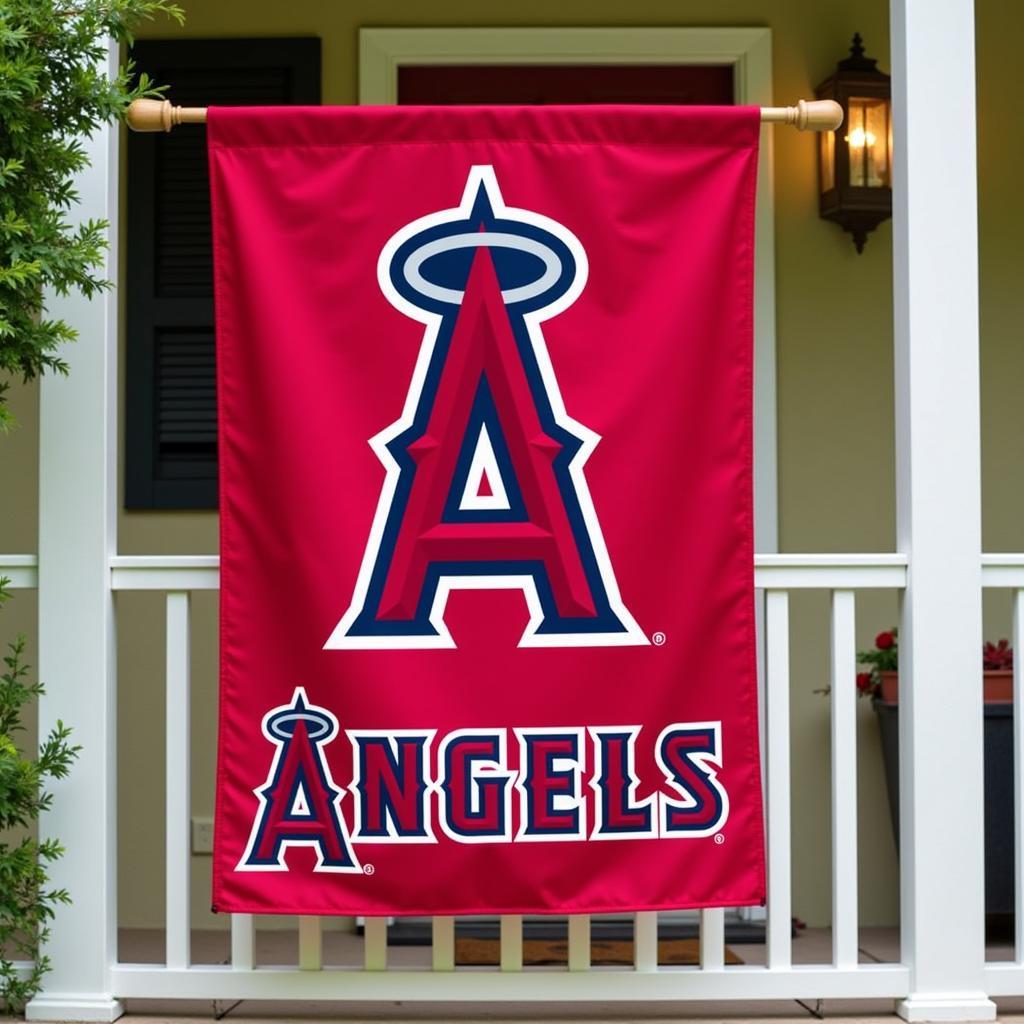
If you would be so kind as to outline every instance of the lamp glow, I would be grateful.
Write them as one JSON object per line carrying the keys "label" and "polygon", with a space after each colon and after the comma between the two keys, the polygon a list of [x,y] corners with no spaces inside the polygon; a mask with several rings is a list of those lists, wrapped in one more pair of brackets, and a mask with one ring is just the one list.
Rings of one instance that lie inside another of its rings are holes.
{"label": "lamp glow", "polygon": [[859,127],[850,132],[846,139],[852,148],[862,148],[866,146],[874,146],[876,139],[876,134]]}

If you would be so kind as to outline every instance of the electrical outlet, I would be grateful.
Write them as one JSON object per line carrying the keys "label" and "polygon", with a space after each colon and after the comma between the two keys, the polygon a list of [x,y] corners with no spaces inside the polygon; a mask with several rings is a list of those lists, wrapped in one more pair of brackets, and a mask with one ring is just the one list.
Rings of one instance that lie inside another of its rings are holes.
{"label": "electrical outlet", "polygon": [[196,817],[191,820],[191,848],[193,854],[212,854],[213,848],[213,819]]}

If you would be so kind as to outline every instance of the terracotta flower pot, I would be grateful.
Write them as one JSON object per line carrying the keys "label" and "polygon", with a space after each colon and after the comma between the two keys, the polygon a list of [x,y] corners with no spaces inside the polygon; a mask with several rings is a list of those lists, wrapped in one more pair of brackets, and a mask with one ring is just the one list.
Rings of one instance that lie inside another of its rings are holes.
{"label": "terracotta flower pot", "polygon": [[[992,704],[1007,704],[1013,702],[1013,670],[985,670],[983,674],[984,678],[984,702]],[[898,703],[898,684],[899,674],[895,671],[884,671],[879,673],[881,680],[881,688],[880,697],[883,702],[893,704]]]}

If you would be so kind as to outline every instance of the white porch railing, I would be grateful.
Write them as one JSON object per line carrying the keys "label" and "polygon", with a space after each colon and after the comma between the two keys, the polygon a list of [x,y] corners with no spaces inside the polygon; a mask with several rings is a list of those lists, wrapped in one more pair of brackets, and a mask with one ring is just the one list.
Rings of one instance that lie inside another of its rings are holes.
{"label": "white porch railing", "polygon": [[[320,918],[301,918],[296,963],[256,968],[254,919],[248,915],[231,916],[231,962],[223,965],[192,964],[190,948],[190,737],[189,732],[190,594],[219,587],[216,556],[173,557],[117,556],[110,561],[110,590],[166,592],[166,952],[164,965],[112,962],[109,987],[113,998],[488,1001],[587,1000],[618,1001],[857,998],[902,997],[909,993],[909,970],[904,964],[858,963],[855,636],[855,591],[863,589],[902,589],[906,581],[906,558],[893,555],[764,555],[756,560],[756,585],[765,591],[766,709],[766,807],[769,862],[766,965],[725,965],[723,909],[708,909],[700,914],[700,964],[691,968],[657,965],[657,913],[636,914],[633,968],[590,967],[590,918],[578,914],[569,920],[569,964],[567,969],[523,967],[521,917],[502,917],[499,968],[455,969],[455,931],[453,918],[434,918],[430,969],[388,970],[386,921],[372,918],[366,922],[362,964],[324,967]],[[789,594],[798,589],[827,589],[832,593],[832,819],[833,949],[828,964],[793,964],[791,934],[791,887]],[[36,585],[35,560],[26,556],[0,557],[0,568],[19,588]],[[80,884],[87,885],[88,866],[83,864]],[[1017,569],[1024,580],[1024,559]]]}
{"label": "white porch railing", "polygon": [[[431,971],[386,971],[386,927],[381,919],[367,921],[363,967],[322,969],[319,919],[309,918],[300,921],[298,963],[289,968],[253,969],[253,928],[250,916],[233,916],[231,966],[190,966],[188,905],[189,853],[188,617],[190,592],[218,587],[217,557],[118,557],[112,560],[112,589],[167,592],[167,822],[166,967],[119,964],[113,970],[114,995],[121,997],[404,999],[611,1000],[816,998],[906,995],[909,972],[900,965],[858,964],[854,590],[903,587],[906,575],[905,560],[899,555],[818,557],[770,555],[757,559],[757,585],[766,590],[765,636],[767,656],[766,760],[769,867],[768,951],[766,967],[725,967],[723,910],[705,910],[700,918],[701,962],[697,968],[660,968],[656,961],[657,914],[637,914],[634,972],[644,977],[624,987],[621,970],[589,968],[589,918],[574,917],[569,932],[571,970],[525,970],[530,982],[514,975],[522,971],[522,921],[516,916],[501,920],[501,970],[450,973],[454,965],[454,929],[452,918],[435,919]],[[803,587],[833,591],[832,628],[835,699],[833,703],[833,882],[836,915],[831,963],[819,966],[793,965],[791,947],[791,854],[789,703],[789,591]]]}
{"label": "white porch railing", "polygon": [[[723,909],[700,912],[700,963],[694,967],[669,967],[657,965],[657,913],[636,914],[635,959],[632,969],[590,966],[590,919],[582,914],[570,918],[568,968],[523,967],[521,917],[502,917],[499,967],[455,969],[455,929],[452,917],[433,919],[430,968],[388,970],[387,923],[377,917],[366,921],[362,964],[323,966],[320,918],[300,918],[298,955],[294,964],[255,967],[255,929],[251,915],[231,916],[231,962],[221,965],[192,963],[189,912],[191,876],[189,770],[190,594],[219,587],[216,556],[167,557],[119,556],[110,560],[109,581],[112,591],[160,591],[166,593],[166,952],[164,964],[109,963],[109,991],[114,998],[376,1001],[652,1001],[906,998],[910,993],[911,936],[904,935],[901,963],[858,963],[855,635],[855,593],[860,590],[903,590],[908,568],[903,555],[761,555],[756,560],[755,583],[765,594],[766,708],[766,805],[768,858],[767,956],[764,966],[725,965]],[[792,590],[828,590],[831,596],[832,957],[826,964],[793,964],[791,935],[791,886],[789,597]],[[985,991],[992,996],[1024,995],[1024,724],[1015,716],[1014,775],[1016,782],[1016,941],[1013,960],[985,963]],[[983,558],[982,585],[1011,591],[1014,645],[1024,651],[1024,555],[991,555]],[[0,555],[0,574],[11,578],[13,588],[32,589],[38,585],[35,557]],[[1014,681],[1016,706],[1024,696],[1024,659],[1017,659]],[[982,765],[958,765],[974,780],[980,801]],[[89,865],[80,864],[81,885],[89,885]],[[970,884],[979,902],[984,897],[981,879]],[[914,766],[902,757],[902,778]],[[928,782],[941,790],[943,778]]]}

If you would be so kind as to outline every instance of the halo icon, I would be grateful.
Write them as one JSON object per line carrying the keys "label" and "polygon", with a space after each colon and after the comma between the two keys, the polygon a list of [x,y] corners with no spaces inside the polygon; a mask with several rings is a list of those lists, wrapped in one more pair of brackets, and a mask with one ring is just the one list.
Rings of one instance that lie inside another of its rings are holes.
{"label": "halo icon", "polygon": [[544,270],[534,281],[512,288],[502,290],[501,295],[506,305],[527,301],[543,294],[560,280],[562,272],[562,261],[554,248],[534,237],[497,231],[463,232],[433,239],[420,245],[407,256],[400,271],[410,289],[426,297],[445,304],[460,305],[465,291],[442,286],[429,281],[423,274],[423,265],[434,256],[458,249],[487,247],[494,249],[503,248],[512,249],[539,258]]}
{"label": "halo icon", "polygon": [[293,739],[296,725],[299,721],[305,722],[308,738],[313,742],[321,742],[331,737],[336,727],[332,718],[320,709],[308,707],[300,697],[293,706],[284,708],[269,716],[266,722],[266,730],[274,738],[281,741]]}

